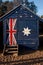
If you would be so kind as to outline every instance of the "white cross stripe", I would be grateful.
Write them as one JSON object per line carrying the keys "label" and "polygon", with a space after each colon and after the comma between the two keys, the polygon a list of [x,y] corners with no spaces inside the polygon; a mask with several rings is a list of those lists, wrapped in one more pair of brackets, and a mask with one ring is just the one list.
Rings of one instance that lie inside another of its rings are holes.
{"label": "white cross stripe", "polygon": [[[7,43],[9,38],[9,42],[11,45],[11,41],[13,46],[14,45],[17,44],[16,39],[14,35],[16,32],[14,32],[15,30],[14,29],[17,19],[12,19],[12,26],[10,26],[11,25],[10,21],[11,21],[9,18],[9,24],[8,23],[9,31],[11,30],[11,28],[9,27],[12,27],[12,32],[13,33],[9,32],[9,35],[7,41]],[[12,41],[11,40],[11,33],[12,35]]]}

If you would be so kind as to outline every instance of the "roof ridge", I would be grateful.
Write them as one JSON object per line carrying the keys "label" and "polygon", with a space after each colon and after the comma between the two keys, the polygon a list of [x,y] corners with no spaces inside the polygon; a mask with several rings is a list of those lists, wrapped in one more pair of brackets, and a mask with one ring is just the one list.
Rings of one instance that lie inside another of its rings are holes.
{"label": "roof ridge", "polygon": [[0,18],[0,19],[11,12],[17,8],[17,7],[22,6],[25,8],[38,17],[43,20],[41,17],[34,13],[34,11],[33,11],[29,8],[28,7],[23,5],[24,4],[19,4],[19,5],[15,7],[11,10],[1,17]]}
{"label": "roof ridge", "polygon": [[34,13],[34,11],[33,11],[29,8],[26,6],[21,5],[24,7],[35,15],[42,19],[41,17]]}
{"label": "roof ridge", "polygon": [[20,6],[22,4],[19,5],[12,9],[8,12],[2,16],[0,18],[1,18],[8,14],[13,10]]}

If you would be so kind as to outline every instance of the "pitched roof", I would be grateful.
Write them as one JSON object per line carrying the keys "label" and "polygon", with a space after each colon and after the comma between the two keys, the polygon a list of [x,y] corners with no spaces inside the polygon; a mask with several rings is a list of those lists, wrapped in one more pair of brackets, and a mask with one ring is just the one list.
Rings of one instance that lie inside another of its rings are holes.
{"label": "pitched roof", "polygon": [[0,18],[0,22],[3,21],[4,17],[6,18],[6,17],[14,11],[15,11],[15,9],[19,8],[21,6],[25,8],[32,13],[39,18],[40,21],[43,21],[43,19],[40,18],[40,17],[27,7],[21,4],[17,6],[4,15],[1,17]]}
{"label": "pitched roof", "polygon": [[3,21],[1,19],[2,19],[11,13],[17,8],[22,5],[19,5],[17,6],[11,10],[7,13],[5,14],[1,17],[0,17],[0,21]]}

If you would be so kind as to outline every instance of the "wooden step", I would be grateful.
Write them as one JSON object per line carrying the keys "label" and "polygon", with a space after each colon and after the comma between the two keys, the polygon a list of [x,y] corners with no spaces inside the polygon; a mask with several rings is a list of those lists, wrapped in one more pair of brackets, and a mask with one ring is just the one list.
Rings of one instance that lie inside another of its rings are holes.
{"label": "wooden step", "polygon": [[9,45],[5,47],[8,48],[17,48],[18,46],[19,45],[15,45],[11,46]]}
{"label": "wooden step", "polygon": [[19,48],[7,48],[7,50],[14,50]]}
{"label": "wooden step", "polygon": [[15,49],[10,48],[5,50],[8,51],[18,51],[18,48],[13,48]]}
{"label": "wooden step", "polygon": [[8,45],[4,48],[4,52],[8,54],[12,53],[10,54],[15,53],[13,54],[17,53],[18,55],[18,45],[14,45],[12,46]]}
{"label": "wooden step", "polygon": [[18,51],[9,51],[6,53],[18,53]]}
{"label": "wooden step", "polygon": [[10,47],[19,46],[17,44],[15,45],[10,45],[12,46],[8,45],[6,46]]}

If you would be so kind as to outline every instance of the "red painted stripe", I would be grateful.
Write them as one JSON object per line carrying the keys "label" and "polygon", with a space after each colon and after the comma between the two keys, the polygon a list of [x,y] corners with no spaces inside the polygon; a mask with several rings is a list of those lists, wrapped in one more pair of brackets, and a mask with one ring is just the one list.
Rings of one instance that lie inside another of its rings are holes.
{"label": "red painted stripe", "polygon": [[[13,18],[9,19],[9,30],[5,31],[8,32],[9,32],[10,38],[9,36],[10,41],[9,39],[10,43],[8,44],[13,45],[13,34],[16,34],[17,31],[13,29],[12,30],[13,24],[13,19],[11,19]],[[15,22],[15,21],[14,20],[14,22]]]}
{"label": "red painted stripe", "polygon": [[10,19],[10,45],[12,45],[12,19]]}

